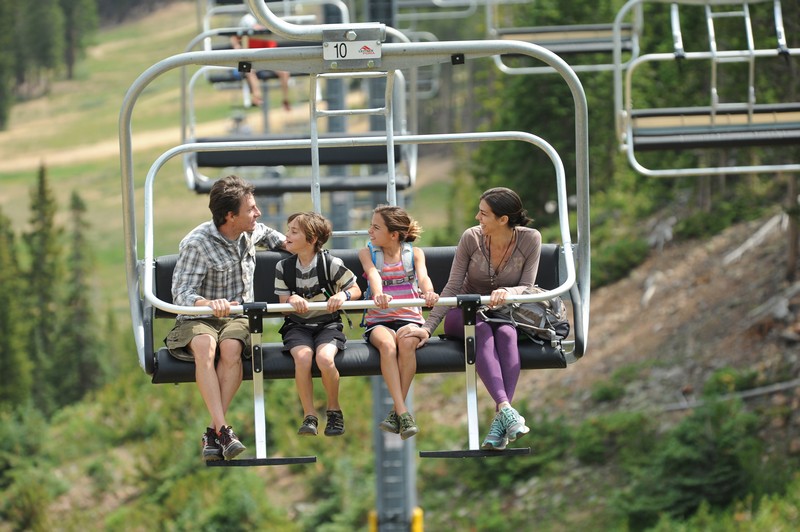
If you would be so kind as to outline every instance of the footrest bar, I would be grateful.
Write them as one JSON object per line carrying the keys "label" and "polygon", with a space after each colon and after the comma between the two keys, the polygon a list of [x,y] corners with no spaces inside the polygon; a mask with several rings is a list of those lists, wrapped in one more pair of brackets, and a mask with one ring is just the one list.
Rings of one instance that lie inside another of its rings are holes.
{"label": "footrest bar", "polygon": [[225,460],[209,461],[206,462],[207,467],[243,467],[262,466],[285,465],[304,463],[312,463],[316,462],[316,456],[304,456],[302,457],[265,458]]}
{"label": "footrest bar", "polygon": [[420,451],[419,456],[422,458],[473,458],[496,457],[506,457],[522,455],[530,455],[530,447],[525,448],[508,448],[502,451],[490,450],[453,450],[431,451]]}

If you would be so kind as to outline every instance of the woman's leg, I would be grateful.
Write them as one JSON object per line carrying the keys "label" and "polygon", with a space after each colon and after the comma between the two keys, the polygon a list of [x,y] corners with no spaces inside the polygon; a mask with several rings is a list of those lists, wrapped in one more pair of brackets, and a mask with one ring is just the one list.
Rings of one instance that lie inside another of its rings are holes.
{"label": "woman's leg", "polygon": [[521,369],[521,363],[517,339],[517,331],[511,324],[492,324],[494,341],[494,346],[499,359],[499,363],[505,394],[509,403],[512,401],[519,378]]}
{"label": "woman's leg", "polygon": [[[495,341],[491,325],[479,318],[476,324],[476,371],[496,405],[509,401],[507,396],[499,357],[495,345]],[[463,320],[460,309],[451,309],[445,317],[445,334],[463,338]]]}

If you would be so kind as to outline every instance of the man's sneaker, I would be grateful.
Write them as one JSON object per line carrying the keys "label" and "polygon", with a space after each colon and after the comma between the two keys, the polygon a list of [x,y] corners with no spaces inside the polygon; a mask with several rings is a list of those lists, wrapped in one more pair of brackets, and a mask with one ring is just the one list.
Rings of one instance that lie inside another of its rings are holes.
{"label": "man's sneaker", "polygon": [[222,449],[223,457],[227,460],[232,460],[242,452],[245,450],[245,446],[241,443],[233,431],[231,426],[224,426],[220,428],[218,439]]}
{"label": "man's sneaker", "polygon": [[502,408],[498,415],[502,416],[503,423],[506,428],[506,436],[509,442],[513,442],[518,438],[528,433],[531,430],[525,424],[525,419],[512,407],[509,406]]}
{"label": "man's sneaker", "polygon": [[215,430],[212,428],[208,427],[202,438],[202,457],[204,461],[217,461],[223,459],[223,451],[219,443]]}
{"label": "man's sneaker", "polygon": [[326,427],[324,433],[327,436],[338,436],[344,434],[345,431],[343,414],[341,410],[326,410],[327,420]]}
{"label": "man's sneaker", "polygon": [[400,424],[396,413],[393,409],[379,425],[379,428],[384,431],[389,433],[393,433],[397,434],[400,433]]}
{"label": "man's sneaker", "polygon": [[419,430],[413,417],[408,411],[398,416],[399,424],[399,433],[402,439],[405,440],[417,434]]}
{"label": "man's sneaker", "polygon": [[313,415],[307,415],[304,419],[298,431],[298,435],[311,436],[316,436],[318,432],[318,418]]}
{"label": "man's sneaker", "polygon": [[500,412],[498,412],[495,417],[490,427],[488,434],[481,445],[481,449],[486,450],[504,450],[508,443],[508,439],[506,435],[506,428]]}

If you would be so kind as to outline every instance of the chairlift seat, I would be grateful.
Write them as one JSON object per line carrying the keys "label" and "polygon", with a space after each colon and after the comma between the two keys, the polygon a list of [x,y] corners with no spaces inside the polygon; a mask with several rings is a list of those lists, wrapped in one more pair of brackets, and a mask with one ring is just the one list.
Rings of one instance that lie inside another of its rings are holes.
{"label": "chairlift seat", "polygon": [[782,104],[762,104],[753,106],[752,111],[746,104],[726,105],[713,109],[709,106],[636,110],[631,111],[631,125],[632,139],[635,149],[644,151],[649,150],[736,147],[800,144],[800,103],[786,103]]}
{"label": "chairlift seat", "polygon": [[[499,28],[495,30],[497,35],[502,39],[528,42],[542,46],[557,54],[563,55],[583,53],[610,53],[614,51],[613,32],[613,24],[586,24],[584,25],[573,25]],[[622,24],[620,37],[621,51],[633,51],[633,24]]]}
{"label": "chairlift seat", "polygon": [[[417,351],[417,373],[464,372],[464,341],[435,337]],[[336,364],[341,376],[357,376],[380,375],[380,356],[376,349],[361,339],[347,341],[347,348],[336,356]],[[161,347],[146,355],[145,370],[152,378],[152,383],[171,383],[192,382],[195,378],[194,363],[179,360],[171,356],[165,347]],[[287,257],[286,253],[259,250],[256,261],[254,297],[257,302],[277,303],[278,299],[274,292],[274,269],[278,261]],[[565,356],[559,349],[524,340],[519,344],[523,369],[553,369],[567,367]],[[262,347],[265,379],[294,379],[294,362],[281,343],[264,343]],[[456,247],[424,248],[429,274],[436,290],[440,292],[447,282]],[[543,243],[536,284],[548,290],[559,286],[559,271],[560,245]],[[154,289],[158,299],[172,303],[171,292],[172,275],[178,255],[158,257],[155,262]],[[355,273],[362,290],[367,286],[363,277],[357,249],[332,250],[332,254],[342,259],[347,267]],[[156,318],[175,318],[172,315],[151,307],[149,322]],[[250,359],[244,359],[244,379],[252,380],[252,367]],[[315,364],[311,373],[317,377],[321,374]],[[352,318],[355,324],[360,317],[360,311]],[[163,344],[162,339],[152,339]]]}
{"label": "chairlift seat", "polygon": [[[296,147],[288,146],[283,148],[221,151],[202,151],[196,153],[196,163],[198,167],[224,168],[229,167],[307,166],[312,166],[312,153],[310,147]],[[319,165],[388,165],[386,145],[354,146],[340,147],[319,146]],[[196,143],[242,141],[274,141],[308,139],[308,136],[264,135],[234,135],[222,137],[204,137],[195,139]],[[393,165],[401,161],[401,147],[395,144]],[[352,137],[352,134],[325,134],[322,138],[337,138]]]}

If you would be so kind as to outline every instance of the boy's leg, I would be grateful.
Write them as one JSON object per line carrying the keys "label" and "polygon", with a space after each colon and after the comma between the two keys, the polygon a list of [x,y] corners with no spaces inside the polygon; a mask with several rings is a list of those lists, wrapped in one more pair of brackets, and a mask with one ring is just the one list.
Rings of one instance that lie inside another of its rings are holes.
{"label": "boy's leg", "polygon": [[297,346],[290,349],[290,353],[294,360],[295,364],[295,379],[299,398],[304,412],[304,416],[317,414],[313,403],[313,386],[311,370],[313,358],[313,352],[310,346]]}
{"label": "boy's leg", "polygon": [[320,370],[322,383],[326,391],[328,403],[328,410],[341,410],[339,403],[339,373],[334,362],[334,358],[339,349],[335,344],[326,343],[317,347],[316,358],[317,364]]}

